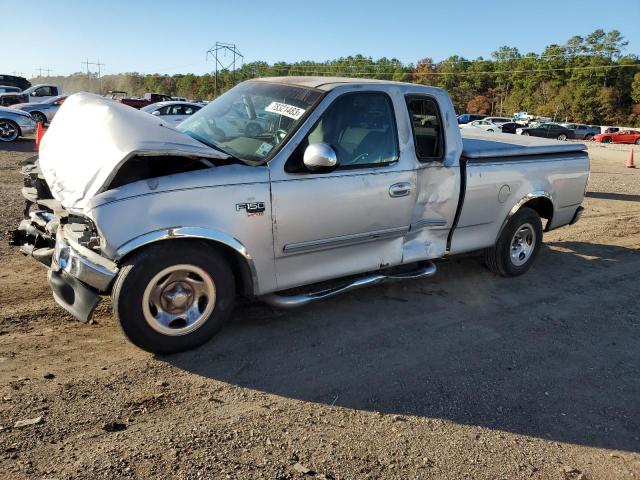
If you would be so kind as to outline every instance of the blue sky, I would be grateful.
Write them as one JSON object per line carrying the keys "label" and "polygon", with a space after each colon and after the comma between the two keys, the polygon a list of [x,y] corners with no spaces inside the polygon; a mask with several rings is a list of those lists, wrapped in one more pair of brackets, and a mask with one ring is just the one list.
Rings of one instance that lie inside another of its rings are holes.
{"label": "blue sky", "polygon": [[28,78],[40,67],[52,69],[53,74],[66,74],[80,70],[83,59],[103,62],[105,73],[136,71],[147,73],[202,73],[213,70],[213,61],[205,62],[205,51],[217,41],[236,43],[246,62],[257,60],[269,61],[326,60],[358,53],[374,57],[395,57],[407,63],[429,56],[436,61],[458,53],[468,58],[487,57],[500,45],[516,46],[522,53],[532,51],[539,52],[550,43],[562,43],[575,34],[585,35],[598,28],[620,30],[629,42],[627,52],[640,54],[640,0],[632,0],[609,6],[601,0],[466,1],[454,0],[433,2],[408,0],[381,1],[331,0],[308,2],[303,0],[251,1],[139,0],[119,1],[33,0],[17,3],[12,0],[0,0],[3,17],[0,30],[7,46],[0,57],[0,73],[23,72]]}

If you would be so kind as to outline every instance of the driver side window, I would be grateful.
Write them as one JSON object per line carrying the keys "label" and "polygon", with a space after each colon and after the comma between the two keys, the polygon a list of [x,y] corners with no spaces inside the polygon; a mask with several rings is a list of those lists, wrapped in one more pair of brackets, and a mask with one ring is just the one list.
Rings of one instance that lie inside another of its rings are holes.
{"label": "driver side window", "polygon": [[327,109],[307,137],[306,141],[302,142],[305,146],[318,143],[326,143],[335,151],[340,169],[376,167],[385,165],[397,161],[399,156],[394,113],[390,98],[385,93],[379,92],[347,93],[336,99]]}

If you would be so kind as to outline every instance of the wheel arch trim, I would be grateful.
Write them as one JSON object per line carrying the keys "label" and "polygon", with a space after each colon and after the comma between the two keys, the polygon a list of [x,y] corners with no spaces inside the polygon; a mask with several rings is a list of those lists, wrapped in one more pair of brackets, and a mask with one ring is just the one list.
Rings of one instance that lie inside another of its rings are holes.
{"label": "wheel arch trim", "polygon": [[547,228],[551,223],[555,207],[552,196],[548,191],[538,190],[527,194],[518,200],[509,211],[498,232],[496,239],[499,238],[510,219],[525,205],[533,200],[542,199],[550,204],[551,214],[548,219]]}
{"label": "wheel arch trim", "polygon": [[157,230],[143,234],[130,240],[118,247],[113,260],[117,262],[121,261],[124,257],[145,246],[162,241],[174,239],[198,239],[210,241],[227,247],[234,251],[244,262],[248,268],[250,276],[252,293],[259,291],[258,279],[254,261],[247,249],[240,241],[233,237],[220,231],[199,227],[185,227],[181,226]]}

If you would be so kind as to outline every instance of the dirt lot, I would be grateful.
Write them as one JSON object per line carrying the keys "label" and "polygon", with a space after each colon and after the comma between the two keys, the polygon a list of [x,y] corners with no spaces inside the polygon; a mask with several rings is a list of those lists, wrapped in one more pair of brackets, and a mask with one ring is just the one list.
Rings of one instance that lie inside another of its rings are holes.
{"label": "dirt lot", "polygon": [[[628,146],[592,146],[592,172],[584,217],[577,225],[545,234],[545,245],[532,272],[520,278],[504,279],[491,275],[476,257],[440,261],[438,275],[432,279],[373,287],[296,311],[279,311],[260,304],[239,307],[231,324],[216,339],[196,351],[168,357],[150,356],[127,343],[115,325],[105,301],[92,325],[79,324],[54,304],[47,286],[45,269],[6,245],[6,235],[0,244],[0,478],[264,478],[623,479],[640,477],[640,171],[623,168]],[[0,152],[0,232],[14,228],[21,216],[19,160],[28,156],[33,143],[22,141]],[[35,424],[18,427],[16,421],[34,419]]]}

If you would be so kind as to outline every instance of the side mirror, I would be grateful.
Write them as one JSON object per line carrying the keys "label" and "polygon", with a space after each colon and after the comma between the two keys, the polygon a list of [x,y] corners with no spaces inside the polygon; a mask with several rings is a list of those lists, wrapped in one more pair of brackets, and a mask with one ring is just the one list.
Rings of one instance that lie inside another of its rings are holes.
{"label": "side mirror", "polygon": [[160,116],[160,111],[158,110],[156,110],[152,112],[152,115],[156,116]]}
{"label": "side mirror", "polygon": [[312,172],[323,170],[332,169],[338,166],[338,162],[336,154],[332,147],[325,143],[310,144],[305,150],[303,160],[304,165]]}

